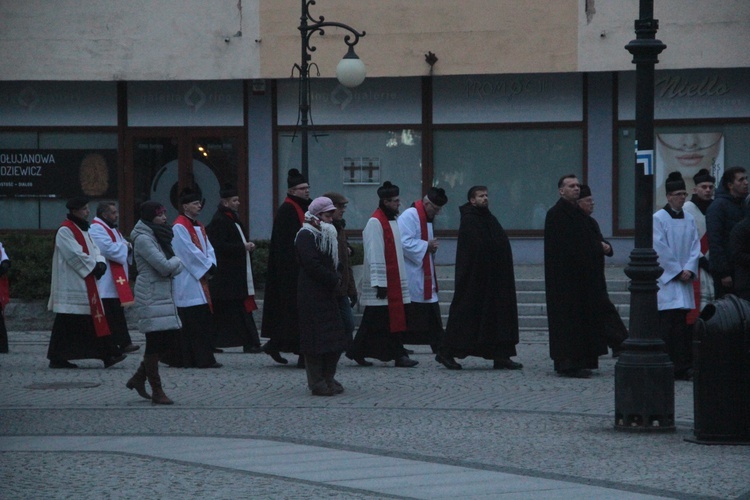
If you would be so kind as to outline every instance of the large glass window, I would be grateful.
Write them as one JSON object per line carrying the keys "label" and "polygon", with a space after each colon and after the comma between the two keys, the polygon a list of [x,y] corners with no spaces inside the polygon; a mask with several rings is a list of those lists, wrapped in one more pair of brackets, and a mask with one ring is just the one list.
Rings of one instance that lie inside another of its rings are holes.
{"label": "large glass window", "polygon": [[[345,218],[349,229],[362,229],[378,205],[377,187],[387,180],[399,186],[402,211],[422,196],[422,167],[421,163],[422,143],[419,131],[410,129],[376,130],[318,130],[309,137],[309,179],[312,199],[328,191],[340,192],[350,200]],[[292,168],[300,168],[300,139],[298,134],[295,139],[292,131],[279,132],[278,182],[278,199],[283,201],[287,190],[287,171]]]}
{"label": "large glass window", "polygon": [[4,206],[0,213],[0,227],[8,229],[52,229],[58,227],[67,212],[64,205],[70,196],[86,195],[94,199],[117,198],[117,133],[20,132],[0,133],[0,197]]}
{"label": "large glass window", "polygon": [[489,192],[491,210],[505,228],[511,230],[542,230],[547,210],[558,201],[557,181],[565,174],[574,173],[582,179],[583,161],[583,131],[577,127],[568,128],[451,130],[439,130],[434,133],[434,184],[445,189],[450,203],[441,213],[437,229],[459,229],[460,215],[457,207],[465,203],[468,190],[475,185],[487,185]]}
{"label": "large glass window", "polygon": [[[715,155],[723,156],[722,169],[738,165],[746,167],[750,166],[750,149],[746,146],[750,141],[750,124],[720,124],[719,123],[681,126],[657,126],[654,133],[658,136],[667,135],[674,139],[679,140],[679,144],[673,144],[675,161],[657,159],[657,163],[664,162],[666,166],[660,170],[679,170],[689,185],[692,181],[692,177],[702,168],[710,169],[717,161]],[[617,231],[633,230],[635,226],[634,206],[635,186],[635,130],[633,126],[621,126],[618,130],[617,146],[618,150],[617,167]],[[656,198],[654,205],[654,211],[663,204],[661,197],[664,193],[663,176],[657,175],[655,181]],[[707,139],[720,136],[721,144],[706,144],[704,148],[699,144],[702,138]],[[679,147],[684,147],[684,151],[680,153]],[[663,172],[664,176],[670,172]]]}

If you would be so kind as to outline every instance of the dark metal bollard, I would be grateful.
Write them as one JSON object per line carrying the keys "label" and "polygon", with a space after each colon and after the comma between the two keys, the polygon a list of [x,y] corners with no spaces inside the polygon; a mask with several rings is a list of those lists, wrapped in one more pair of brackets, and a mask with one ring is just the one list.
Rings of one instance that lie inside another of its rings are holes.
{"label": "dark metal bollard", "polygon": [[687,441],[705,444],[750,444],[750,303],[733,295],[728,295],[704,307],[695,326],[693,343],[694,361],[694,438],[688,438]]}

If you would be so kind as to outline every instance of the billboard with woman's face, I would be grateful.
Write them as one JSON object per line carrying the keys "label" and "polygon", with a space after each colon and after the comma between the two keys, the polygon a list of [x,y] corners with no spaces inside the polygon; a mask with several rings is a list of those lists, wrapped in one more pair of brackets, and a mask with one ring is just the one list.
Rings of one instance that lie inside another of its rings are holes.
{"label": "billboard with woman's face", "polygon": [[724,167],[724,137],[722,132],[695,132],[697,133],[656,134],[656,172],[655,195],[655,211],[666,204],[665,180],[671,172],[680,171],[685,181],[688,193],[692,193],[694,186],[693,176],[697,174],[701,169],[707,169],[717,180],[721,178]]}

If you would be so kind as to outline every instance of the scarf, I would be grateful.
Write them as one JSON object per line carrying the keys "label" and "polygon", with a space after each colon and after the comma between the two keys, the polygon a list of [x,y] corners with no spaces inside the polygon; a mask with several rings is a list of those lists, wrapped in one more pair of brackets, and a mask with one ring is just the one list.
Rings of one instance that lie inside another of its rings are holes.
{"label": "scarf", "polygon": [[[84,279],[86,286],[90,312],[94,325],[96,337],[100,337],[108,336],[111,334],[99,295],[95,277],[92,272],[87,275]],[[87,243],[79,226],[78,221],[83,221],[88,229],[88,223],[82,219],[75,217],[68,216],[68,220],[63,221],[61,228],[66,226],[72,233],[76,241],[81,247],[84,254],[91,255]]]}
{"label": "scarf", "polygon": [[390,332],[394,333],[406,331],[406,321],[398,262],[395,239],[388,217],[382,209],[378,208],[373,214],[372,217],[377,219],[381,224],[383,232],[386,267],[387,289],[387,299],[388,303]]}
{"label": "scarf", "polygon": [[68,213],[66,217],[70,221],[74,223],[81,231],[88,231],[89,227],[90,227],[89,222],[85,220],[77,217],[72,214]]}
{"label": "scarf", "polygon": [[152,230],[156,239],[167,259],[175,256],[172,246],[173,232],[172,227],[167,224],[157,224],[141,219],[144,224]]}
{"label": "scarf", "polygon": [[288,203],[292,205],[297,213],[300,225],[304,224],[305,218],[305,213],[302,207],[298,201],[289,196],[287,196],[284,201],[284,203]]}
{"label": "scarf", "polygon": [[[432,258],[431,254],[426,250],[422,263],[424,282],[423,299],[428,300],[432,298],[432,290],[433,278],[434,276],[435,289],[437,292],[438,286],[436,277],[433,273],[433,269],[431,264]],[[422,241],[428,241],[428,237],[427,218],[423,201],[420,200],[413,203],[419,217],[421,237]]]}
{"label": "scarf", "polygon": [[338,234],[334,225],[322,221],[316,216],[306,211],[304,222],[302,228],[311,232],[315,238],[316,247],[322,254],[330,255],[333,261],[335,269],[338,269],[339,260],[338,251]]}

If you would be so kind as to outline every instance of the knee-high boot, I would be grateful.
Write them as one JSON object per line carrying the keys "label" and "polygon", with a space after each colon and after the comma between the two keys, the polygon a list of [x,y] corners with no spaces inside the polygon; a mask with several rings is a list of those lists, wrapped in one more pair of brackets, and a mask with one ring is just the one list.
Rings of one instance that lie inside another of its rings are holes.
{"label": "knee-high boot", "polygon": [[152,399],[151,395],[147,392],[145,385],[147,378],[145,364],[143,360],[139,366],[137,370],[129,380],[127,381],[126,386],[129,389],[135,389],[140,396],[146,399],[150,400]]}
{"label": "knee-high boot", "polygon": [[159,354],[152,354],[144,356],[145,371],[148,381],[152,389],[152,395],[151,399],[153,404],[163,404],[170,405],[174,403],[164,392],[162,386],[158,370]]}

